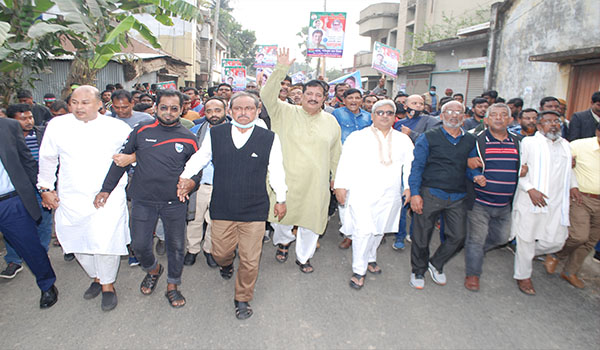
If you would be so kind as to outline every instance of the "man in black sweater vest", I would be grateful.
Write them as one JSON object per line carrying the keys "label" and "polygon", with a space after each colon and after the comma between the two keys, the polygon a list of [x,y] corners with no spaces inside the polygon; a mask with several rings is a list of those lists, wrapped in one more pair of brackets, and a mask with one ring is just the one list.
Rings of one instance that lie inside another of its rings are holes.
{"label": "man in black sweater vest", "polygon": [[[446,285],[446,277],[443,271],[444,264],[463,247],[466,233],[466,204],[465,206],[468,155],[475,145],[475,137],[461,129],[464,118],[464,106],[455,100],[443,105],[441,116],[443,123],[442,127],[429,130],[420,136],[416,141],[409,183],[411,194],[411,207],[413,212],[414,228],[413,242],[411,248],[411,259],[412,271],[410,285],[417,289],[424,289],[424,274],[428,269],[434,282],[440,285]],[[429,246],[434,226],[441,213],[446,225],[446,239],[439,247],[430,259]]]}
{"label": "man in black sweater vest", "polygon": [[276,194],[277,202],[274,206],[274,212],[280,221],[286,213],[286,195],[287,189],[280,142],[275,133],[254,125],[259,113],[259,101],[257,97],[245,92],[239,92],[230,99],[229,113],[233,119],[231,123],[214,126],[204,139],[199,151],[187,162],[178,184],[180,200],[185,201],[187,195],[196,184],[191,178],[212,161],[214,167],[213,188],[209,209],[212,226],[212,253],[215,260],[220,266],[220,274],[225,279],[230,279],[233,274],[233,263],[237,246],[240,259],[236,281],[234,302],[237,319],[245,319],[251,316],[253,312],[248,303],[252,298],[257,277],[265,225],[268,215],[270,204],[266,186],[267,172],[269,173],[269,184]]}

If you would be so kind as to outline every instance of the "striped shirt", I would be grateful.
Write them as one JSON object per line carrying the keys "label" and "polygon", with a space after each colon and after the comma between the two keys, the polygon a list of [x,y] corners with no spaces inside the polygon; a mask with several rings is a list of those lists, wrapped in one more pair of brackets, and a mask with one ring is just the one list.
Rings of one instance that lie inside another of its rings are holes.
{"label": "striped shirt", "polygon": [[30,150],[33,157],[36,161],[39,161],[39,147],[36,134],[34,130],[31,130],[27,136],[25,136],[25,141],[27,146]]}
{"label": "striped shirt", "polygon": [[517,170],[519,158],[517,149],[513,141],[509,138],[499,142],[486,130],[485,169],[483,174],[486,179],[486,186],[482,187],[475,183],[474,186],[476,194],[476,202],[486,206],[501,207],[508,205],[510,203],[516,189],[518,175]]}

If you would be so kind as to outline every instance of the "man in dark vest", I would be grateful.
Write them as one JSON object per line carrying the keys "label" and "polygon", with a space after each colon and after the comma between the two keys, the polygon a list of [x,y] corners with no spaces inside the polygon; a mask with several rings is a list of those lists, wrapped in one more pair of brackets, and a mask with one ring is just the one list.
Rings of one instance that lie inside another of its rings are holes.
{"label": "man in dark vest", "polygon": [[[475,145],[475,137],[461,129],[464,118],[464,106],[455,100],[442,105],[441,118],[443,123],[442,127],[432,129],[419,136],[416,142],[409,183],[411,194],[411,207],[414,214],[414,234],[411,249],[411,260],[412,270],[410,285],[417,289],[423,289],[425,273],[428,269],[434,282],[440,285],[446,285],[446,277],[443,271],[444,265],[463,247],[466,228],[466,208],[465,204],[467,163],[468,155]],[[430,259],[429,246],[434,226],[441,213],[445,222],[445,240]]]}
{"label": "man in dark vest", "polygon": [[237,246],[240,259],[238,275],[236,279],[234,303],[237,319],[247,319],[254,313],[248,303],[252,298],[257,277],[265,225],[270,207],[266,184],[267,172],[269,173],[269,183],[276,195],[277,202],[274,206],[274,213],[280,221],[286,214],[286,195],[287,189],[280,141],[277,135],[268,130],[255,126],[260,111],[258,98],[254,95],[244,92],[238,92],[230,99],[229,114],[233,119],[230,123],[214,126],[203,140],[199,151],[194,154],[186,164],[178,185],[178,193],[180,200],[185,201],[187,195],[196,185],[191,178],[212,161],[214,169],[212,198],[209,207],[210,217],[212,221],[212,255],[220,267],[220,274],[225,279],[230,279],[233,274],[233,263]]}

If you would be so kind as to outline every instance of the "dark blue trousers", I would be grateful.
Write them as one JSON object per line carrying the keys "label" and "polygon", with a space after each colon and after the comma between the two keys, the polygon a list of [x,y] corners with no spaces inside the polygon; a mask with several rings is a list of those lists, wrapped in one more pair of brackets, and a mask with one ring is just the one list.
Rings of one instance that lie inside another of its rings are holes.
{"label": "dark blue trousers", "polygon": [[0,230],[6,240],[23,259],[35,276],[39,288],[43,291],[47,291],[56,282],[56,277],[45,249],[40,242],[37,230],[36,223],[26,210],[19,196],[16,196],[5,200],[0,201]]}

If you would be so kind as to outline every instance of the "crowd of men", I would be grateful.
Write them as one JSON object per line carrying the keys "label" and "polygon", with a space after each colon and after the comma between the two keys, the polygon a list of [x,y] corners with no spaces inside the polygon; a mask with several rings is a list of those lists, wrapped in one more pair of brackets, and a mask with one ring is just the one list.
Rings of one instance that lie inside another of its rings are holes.
{"label": "crowd of men", "polygon": [[[200,252],[226,281],[234,276],[234,260],[239,259],[233,305],[238,320],[253,316],[251,307],[263,243],[273,240],[276,262],[285,263],[294,240],[295,262],[304,274],[315,271],[311,261],[335,209],[339,211],[342,250],[352,248],[351,288],[362,289],[367,273],[382,274],[376,255],[386,233],[397,234],[392,247],[400,252],[411,241],[411,287],[423,290],[427,272],[435,284],[446,285],[445,264],[465,248],[465,289],[479,291],[485,252],[505,246],[515,252],[514,275],[518,289],[528,295],[536,294],[531,277],[534,258],[543,259],[546,272],[553,274],[561,261],[565,263],[560,276],[576,288],[585,287],[578,275],[583,262],[600,239],[600,90],[591,96],[591,108],[565,118],[566,103],[554,97],[543,97],[538,109],[524,108],[521,97],[504,102],[494,90],[474,99],[468,108],[463,94],[447,89],[439,99],[433,86],[424,96],[400,93],[392,99],[387,97],[383,79],[373,91],[364,91],[339,83],[331,100],[328,96],[329,85],[320,79],[294,85],[287,74],[293,62],[285,48],[278,53],[277,65],[263,87],[250,83],[245,91],[233,93],[232,87],[223,82],[203,97],[196,88],[156,91],[144,84],[132,92],[109,85],[103,92],[92,86],[77,86],[64,102],[47,93],[44,106],[33,102],[31,91],[18,92],[19,104],[8,105],[0,122],[0,228],[7,246],[6,266],[0,277],[11,279],[28,264],[41,291],[40,308],[49,308],[58,300],[55,275],[47,254],[53,229],[66,261],[76,259],[92,282],[82,297],[101,298],[101,310],[110,311],[118,305],[115,283],[121,256],[129,256],[129,264],[144,271],[139,290],[144,295],[152,294],[166,268],[166,298],[174,309],[186,304],[181,288],[183,267],[194,265]],[[433,254],[429,253],[435,226],[440,225],[440,243]],[[164,267],[154,254],[168,256]]]}

